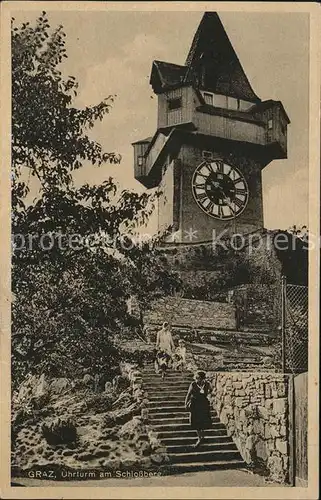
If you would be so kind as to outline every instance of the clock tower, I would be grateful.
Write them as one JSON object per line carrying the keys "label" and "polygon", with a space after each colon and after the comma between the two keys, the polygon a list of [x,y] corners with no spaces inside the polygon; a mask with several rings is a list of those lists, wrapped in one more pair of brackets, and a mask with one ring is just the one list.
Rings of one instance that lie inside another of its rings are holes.
{"label": "clock tower", "polygon": [[281,102],[272,100],[262,101],[253,90],[216,12],[205,12],[195,35],[184,66],[161,61],[153,61],[150,80],[153,90],[158,97],[158,117],[157,130],[153,136],[133,143],[135,176],[146,188],[160,187],[157,211],[158,230],[163,231],[170,227],[175,236],[169,236],[169,241],[191,243],[211,241],[214,233],[249,233],[263,228],[262,169],[273,160],[287,158],[287,127],[289,119]]}

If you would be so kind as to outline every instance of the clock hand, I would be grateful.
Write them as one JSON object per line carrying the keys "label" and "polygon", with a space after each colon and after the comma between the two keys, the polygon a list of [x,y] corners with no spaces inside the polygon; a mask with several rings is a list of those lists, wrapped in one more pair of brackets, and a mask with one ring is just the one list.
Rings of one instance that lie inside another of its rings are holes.
{"label": "clock hand", "polygon": [[229,198],[227,197],[226,196],[224,191],[222,187],[220,186],[219,185],[219,189],[223,195],[223,200],[229,207],[234,214],[235,212],[231,205],[232,205],[232,204]]}
{"label": "clock hand", "polygon": [[221,192],[223,196],[223,200],[228,203],[228,198],[227,198],[225,193],[222,187],[220,185],[218,188],[220,192]]}

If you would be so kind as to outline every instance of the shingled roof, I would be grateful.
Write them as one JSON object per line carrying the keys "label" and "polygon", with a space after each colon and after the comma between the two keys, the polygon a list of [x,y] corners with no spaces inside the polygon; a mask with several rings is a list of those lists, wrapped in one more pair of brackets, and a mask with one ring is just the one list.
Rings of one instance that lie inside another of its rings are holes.
{"label": "shingled roof", "polygon": [[154,91],[158,93],[183,84],[205,89],[217,93],[222,94],[256,103],[261,101],[253,90],[247,78],[239,60],[220,20],[216,12],[206,12],[203,17],[195,35],[184,66],[160,61],[154,61],[150,81]]}
{"label": "shingled roof", "polygon": [[150,143],[153,138],[153,136],[151,136],[134,142],[133,141],[132,145],[143,144]]}
{"label": "shingled roof", "polygon": [[204,87],[215,92],[230,95],[230,96],[255,102],[260,100],[254,92],[247,78],[239,60],[229,39],[218,15],[216,12],[206,12],[203,17],[195,35],[188,55],[185,64],[189,69],[186,76],[186,81],[197,78]]}
{"label": "shingled roof", "polygon": [[153,90],[157,93],[161,91],[166,88],[174,87],[178,85],[183,83],[188,69],[187,67],[171,63],[160,61],[154,61],[153,63],[151,75],[150,82],[153,87]]}

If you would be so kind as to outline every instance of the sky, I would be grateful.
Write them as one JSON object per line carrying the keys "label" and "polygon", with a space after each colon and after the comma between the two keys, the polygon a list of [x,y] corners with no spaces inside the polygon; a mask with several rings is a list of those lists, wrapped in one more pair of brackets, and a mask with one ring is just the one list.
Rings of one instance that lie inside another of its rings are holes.
{"label": "sky", "polygon": [[[87,166],[77,172],[76,183],[88,182],[99,183],[112,175],[121,187],[140,191],[144,189],[133,177],[133,153],[132,142],[152,135],[156,132],[157,100],[149,83],[150,72],[153,60],[161,60],[184,65],[194,34],[204,12],[170,12],[52,11],[46,10],[52,28],[62,23],[66,36],[66,46],[68,57],[62,65],[63,74],[75,76],[79,83],[79,91],[74,105],[81,107],[96,104],[109,95],[116,95],[112,112],[89,133],[91,137],[101,143],[106,151],[114,151],[122,155],[122,163],[116,166],[107,165],[101,168]],[[273,161],[263,170],[264,226],[269,229],[285,229],[292,225],[308,224],[308,199],[309,59],[309,16],[304,13],[285,13],[223,12],[217,11],[255,93],[263,100],[270,99],[281,100],[291,121],[288,127],[288,159]],[[16,21],[33,20],[37,14],[33,12],[15,12]]]}

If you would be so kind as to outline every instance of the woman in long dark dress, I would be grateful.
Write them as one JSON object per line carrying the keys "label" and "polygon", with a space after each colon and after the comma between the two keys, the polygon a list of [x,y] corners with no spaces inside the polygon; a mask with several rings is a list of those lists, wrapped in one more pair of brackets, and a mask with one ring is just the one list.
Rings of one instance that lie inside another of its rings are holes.
{"label": "woman in long dark dress", "polygon": [[205,429],[211,429],[212,425],[210,403],[207,397],[211,387],[209,383],[206,379],[206,374],[202,371],[198,371],[195,375],[194,380],[191,384],[188,390],[185,401],[185,406],[190,412],[190,422],[191,428],[196,430],[198,437],[195,447],[198,447],[204,440]]}

